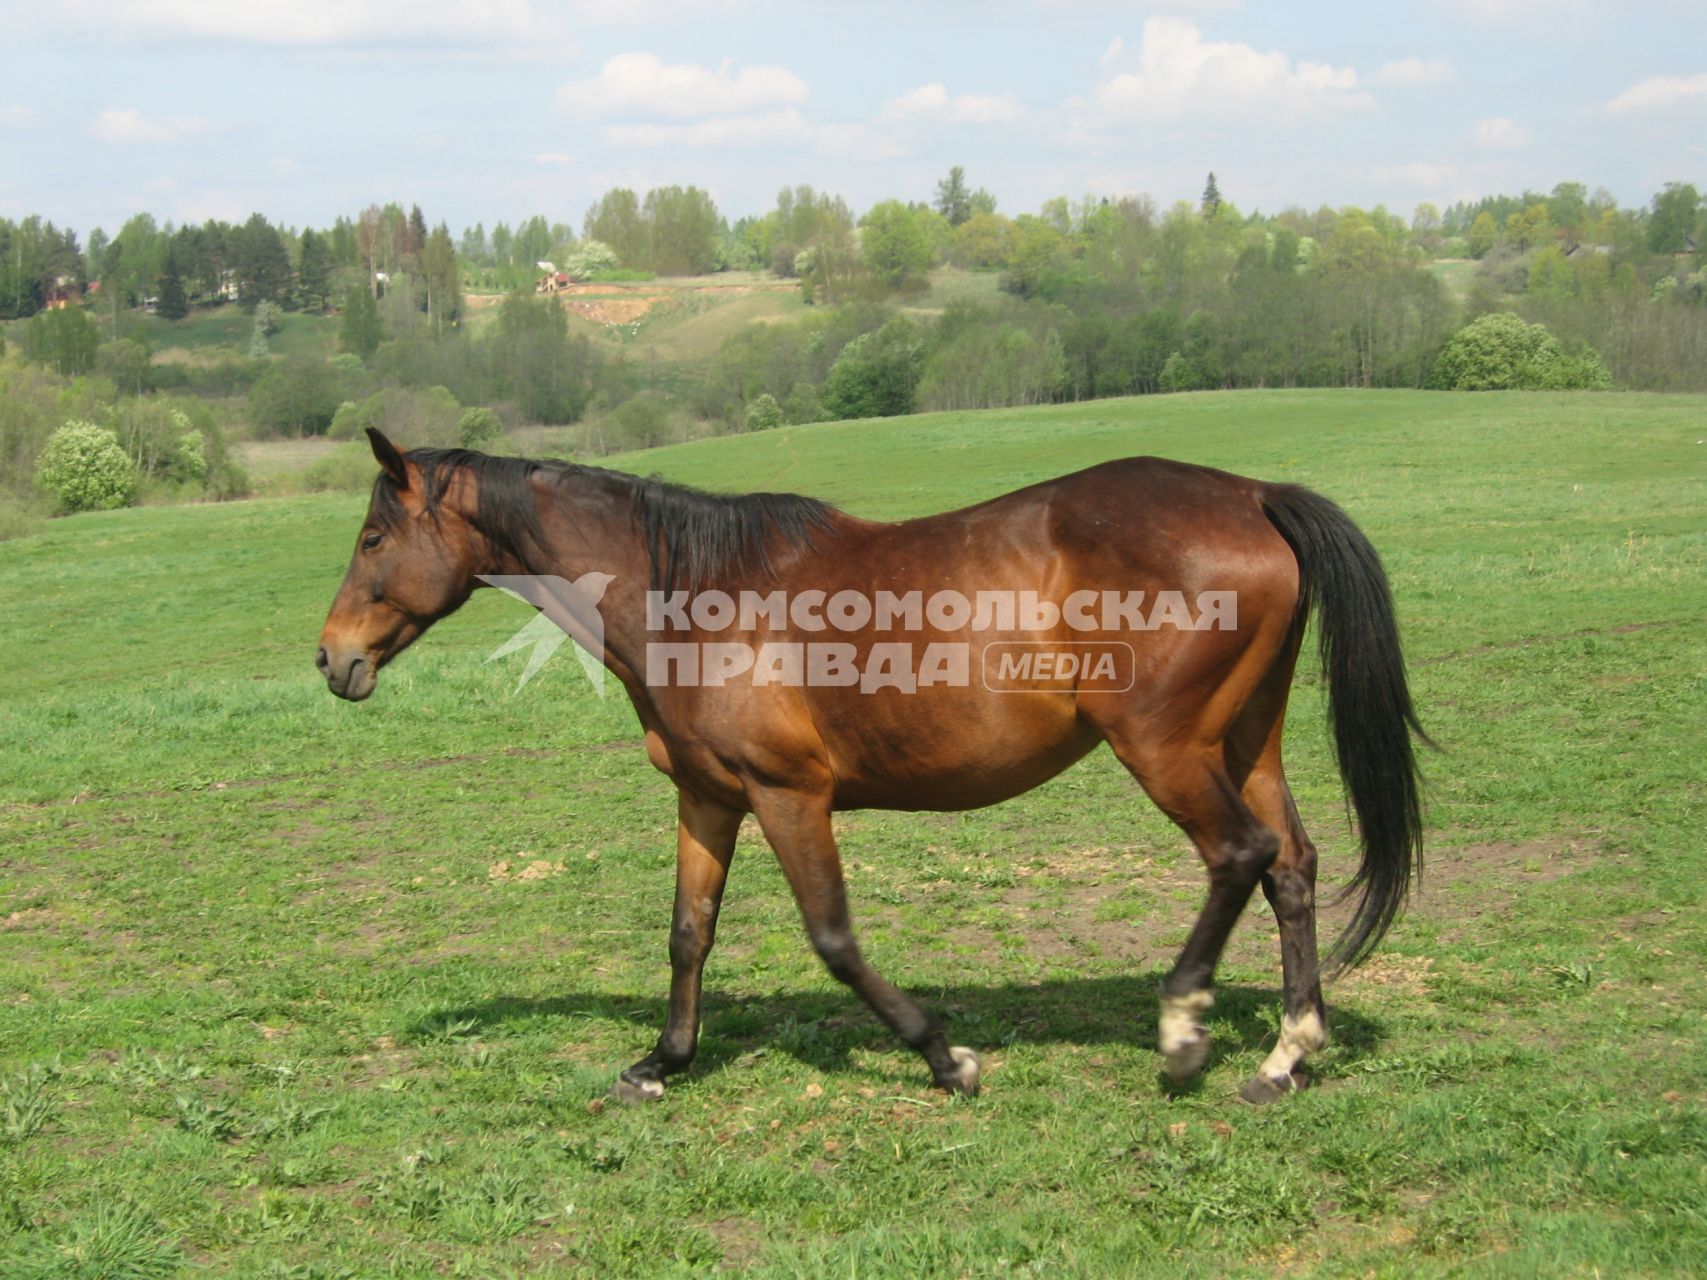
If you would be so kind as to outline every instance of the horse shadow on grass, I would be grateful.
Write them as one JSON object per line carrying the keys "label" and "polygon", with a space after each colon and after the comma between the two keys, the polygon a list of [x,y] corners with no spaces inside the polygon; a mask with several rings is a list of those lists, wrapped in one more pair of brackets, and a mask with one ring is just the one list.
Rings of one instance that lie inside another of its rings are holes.
{"label": "horse shadow on grass", "polygon": [[[1162,969],[1148,974],[916,988],[911,993],[940,1018],[951,1043],[965,1043],[987,1056],[1013,1045],[1064,1044],[1082,1046],[1119,1045],[1157,1052],[1158,991]],[[762,994],[727,995],[708,990],[703,1000],[701,1046],[690,1075],[709,1077],[761,1052],[781,1052],[828,1074],[851,1071],[850,1054],[856,1050],[905,1052],[903,1046],[850,992],[795,989]],[[403,1029],[411,1039],[429,1038],[449,1026],[470,1037],[495,1041],[542,1020],[562,1020],[565,1039],[573,1039],[573,1023],[586,1019],[634,1028],[633,1058],[648,1052],[663,1024],[667,1005],[663,996],[570,990],[547,998],[501,997],[433,1012]],[[1216,986],[1216,1003],[1207,1017],[1214,1039],[1208,1070],[1229,1056],[1271,1048],[1278,1036],[1279,998],[1274,988],[1226,984]],[[1334,1075],[1342,1075],[1373,1055],[1387,1035],[1383,1022],[1358,1010],[1330,1007]],[[910,1064],[896,1078],[911,1081]],[[1192,1092],[1195,1081],[1176,1090]]]}

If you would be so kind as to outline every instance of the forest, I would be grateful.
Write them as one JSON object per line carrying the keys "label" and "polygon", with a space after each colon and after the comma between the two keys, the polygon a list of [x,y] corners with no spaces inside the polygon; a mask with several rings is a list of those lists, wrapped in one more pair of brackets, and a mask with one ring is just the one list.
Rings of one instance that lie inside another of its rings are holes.
{"label": "forest", "polygon": [[[542,216],[452,230],[399,203],[376,204],[324,227],[281,227],[257,211],[246,222],[172,226],[143,214],[85,237],[36,215],[0,226],[0,531],[79,506],[228,497],[253,491],[239,459],[243,441],[359,434],[361,425],[384,425],[409,442],[510,447],[531,428],[570,427],[554,445],[585,454],[796,423],[1216,389],[1300,387],[1707,390],[1707,211],[1695,186],[1672,182],[1636,208],[1580,183],[1397,214],[1378,206],[1242,211],[1211,173],[1199,198],[1162,207],[1150,197],[1055,199],[1011,218],[957,166],[924,198],[883,200],[858,215],[841,197],[803,185],[780,191],[771,210],[730,221],[699,187],[606,191],[574,226]],[[671,342],[672,327],[726,295],[753,293],[768,309],[725,307],[723,321],[697,321],[695,344]],[[94,466],[92,448],[116,479],[93,496],[49,481]],[[601,319],[597,299],[644,299],[634,321]],[[48,454],[54,435],[78,425],[83,452]],[[350,476],[324,460],[307,485],[348,483]]]}

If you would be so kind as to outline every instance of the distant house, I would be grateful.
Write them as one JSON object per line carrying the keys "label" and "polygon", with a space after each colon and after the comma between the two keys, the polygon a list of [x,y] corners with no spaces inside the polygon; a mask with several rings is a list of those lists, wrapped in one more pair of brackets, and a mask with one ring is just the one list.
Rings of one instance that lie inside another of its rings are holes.
{"label": "distant house", "polygon": [[536,282],[536,293],[544,294],[555,293],[567,287],[572,281],[568,274],[554,269]]}
{"label": "distant house", "polygon": [[46,291],[43,304],[44,309],[63,309],[81,300],[83,290],[72,276],[61,275],[56,277]]}

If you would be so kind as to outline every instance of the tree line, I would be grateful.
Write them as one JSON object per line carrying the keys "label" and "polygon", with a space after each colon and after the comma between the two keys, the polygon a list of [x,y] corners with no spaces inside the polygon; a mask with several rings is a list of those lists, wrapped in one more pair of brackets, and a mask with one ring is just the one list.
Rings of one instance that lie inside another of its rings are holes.
{"label": "tree line", "polygon": [[[1162,207],[1147,197],[1056,199],[1010,218],[956,167],[926,199],[881,201],[858,215],[841,196],[802,185],[782,189],[770,209],[729,223],[706,191],[690,186],[605,192],[576,227],[540,216],[452,233],[414,206],[375,204],[326,228],[284,228],[257,212],[244,222],[173,225],[139,213],[110,237],[97,227],[82,245],[73,231],[36,216],[0,221],[0,317],[21,357],[68,380],[93,378],[121,401],[161,391],[242,409],[252,434],[314,434],[391,387],[443,395],[459,406],[497,405],[507,422],[568,423],[596,414],[600,446],[650,444],[689,421],[717,431],[931,409],[967,409],[1208,388],[1568,386],[1707,391],[1707,213],[1697,187],[1673,182],[1633,209],[1579,183],[1401,214],[1351,207],[1244,212],[1212,174],[1199,200]],[[636,369],[615,345],[572,335],[563,308],[532,293],[543,262],[585,280],[738,270],[792,280],[809,308],[794,323],[751,325],[732,333],[713,358],[692,368]],[[249,347],[199,362],[155,363],[134,313],[146,307],[170,324],[207,310],[242,308],[254,318]],[[337,313],[341,356],[273,356],[268,342],[285,312]],[[464,326],[469,291],[510,293],[489,325]],[[42,441],[40,414],[0,442],[0,452],[24,461]],[[221,493],[233,487],[216,423],[197,420]],[[134,446],[134,461],[148,475],[177,447]]]}

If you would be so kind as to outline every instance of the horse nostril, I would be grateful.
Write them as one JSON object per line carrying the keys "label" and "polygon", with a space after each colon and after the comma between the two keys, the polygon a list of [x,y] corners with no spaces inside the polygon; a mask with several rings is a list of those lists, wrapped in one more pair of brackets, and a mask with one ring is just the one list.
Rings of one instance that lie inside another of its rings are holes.
{"label": "horse nostril", "polygon": [[318,648],[315,664],[318,670],[324,675],[330,676],[330,658],[324,646]]}

